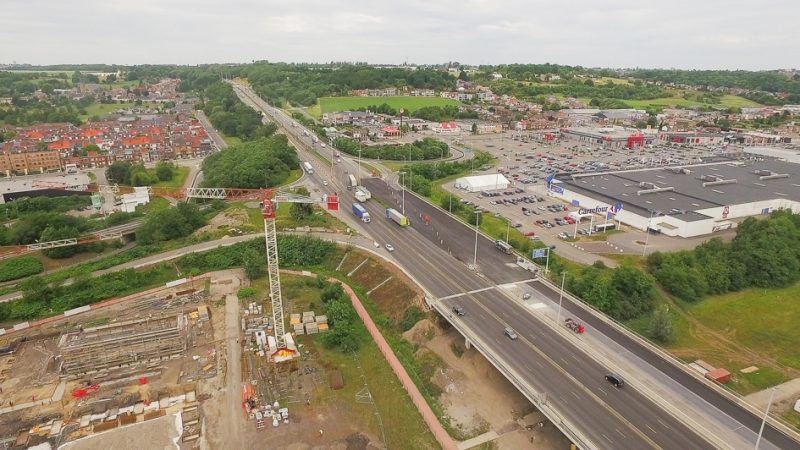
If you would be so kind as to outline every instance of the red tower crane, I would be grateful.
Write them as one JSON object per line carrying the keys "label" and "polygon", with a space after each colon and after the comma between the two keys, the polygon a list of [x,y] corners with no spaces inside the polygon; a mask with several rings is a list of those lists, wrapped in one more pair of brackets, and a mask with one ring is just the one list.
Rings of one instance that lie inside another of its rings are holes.
{"label": "red tower crane", "polygon": [[[187,188],[183,189],[165,188],[149,188],[151,195],[170,197],[177,199],[189,198],[233,200],[258,200],[261,206],[264,223],[264,229],[267,269],[270,289],[269,294],[273,317],[273,324],[277,350],[276,354],[272,355],[274,359],[289,359],[294,350],[287,347],[280,280],[279,263],[275,217],[276,203],[325,203],[328,210],[338,210],[339,203],[337,195],[327,195],[320,198],[316,198],[270,189],[208,188]],[[76,190],[91,192],[97,192],[109,189],[116,193],[133,191],[133,187],[123,186],[101,186],[91,185],[75,186],[64,183],[38,182],[34,186],[53,189]],[[65,245],[76,245],[79,240],[75,240]]]}

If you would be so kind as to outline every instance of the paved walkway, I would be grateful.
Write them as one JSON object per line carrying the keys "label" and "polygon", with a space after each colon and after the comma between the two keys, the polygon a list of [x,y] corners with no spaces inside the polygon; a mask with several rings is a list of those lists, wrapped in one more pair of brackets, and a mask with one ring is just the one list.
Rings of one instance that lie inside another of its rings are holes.
{"label": "paved walkway", "polygon": [[480,445],[494,440],[500,437],[495,431],[492,430],[487,432],[473,438],[458,443],[458,450],[467,450]]}
{"label": "paved walkway", "polygon": [[[795,400],[800,399],[800,378],[797,378],[773,387],[776,389],[773,400],[773,406],[778,403],[788,400]],[[745,399],[760,409],[765,409],[769,403],[771,393],[774,388],[770,388],[747,395]]]}

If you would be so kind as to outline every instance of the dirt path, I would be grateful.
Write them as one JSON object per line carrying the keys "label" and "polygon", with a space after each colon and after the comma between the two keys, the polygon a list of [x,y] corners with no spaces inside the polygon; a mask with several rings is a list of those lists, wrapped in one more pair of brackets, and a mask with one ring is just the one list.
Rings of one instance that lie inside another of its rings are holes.
{"label": "dirt path", "polygon": [[241,404],[241,348],[239,344],[239,306],[238,297],[232,293],[225,296],[225,341],[227,348],[227,365],[225,385],[225,408],[223,412],[226,424],[223,428],[227,436],[224,440],[228,448],[245,448],[239,431],[243,425],[243,414]]}

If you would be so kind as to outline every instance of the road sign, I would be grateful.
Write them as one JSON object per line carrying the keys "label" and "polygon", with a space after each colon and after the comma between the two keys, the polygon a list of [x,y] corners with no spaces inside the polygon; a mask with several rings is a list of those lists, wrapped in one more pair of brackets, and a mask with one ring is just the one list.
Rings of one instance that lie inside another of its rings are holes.
{"label": "road sign", "polygon": [[533,250],[532,254],[532,258],[541,258],[546,257],[547,249],[548,248],[538,248]]}

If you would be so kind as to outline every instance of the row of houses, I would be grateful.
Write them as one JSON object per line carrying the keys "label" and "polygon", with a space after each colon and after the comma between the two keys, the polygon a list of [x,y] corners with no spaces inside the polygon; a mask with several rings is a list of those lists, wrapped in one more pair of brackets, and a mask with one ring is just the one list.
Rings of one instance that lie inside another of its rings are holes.
{"label": "row of houses", "polygon": [[81,168],[91,168],[104,167],[118,160],[142,163],[160,160],[197,157],[212,152],[212,143],[200,122],[186,114],[173,116],[154,116],[148,120],[129,121],[111,120],[90,123],[79,126],[65,123],[51,124],[40,124],[23,128],[5,127],[15,134],[14,138],[0,144],[0,171],[6,175],[63,170],[67,164],[74,164]]}

